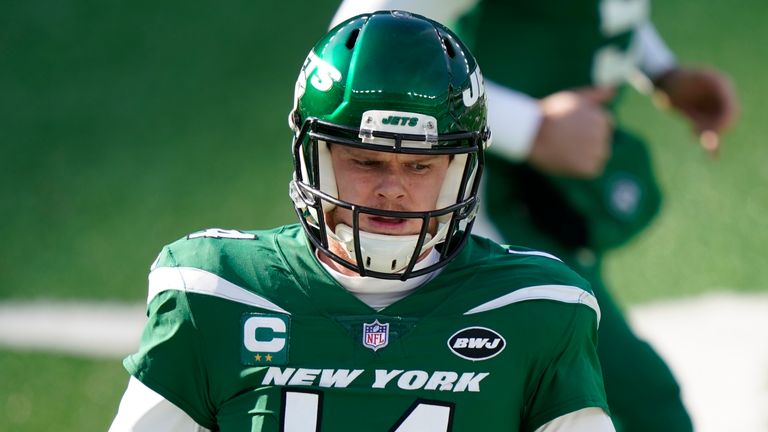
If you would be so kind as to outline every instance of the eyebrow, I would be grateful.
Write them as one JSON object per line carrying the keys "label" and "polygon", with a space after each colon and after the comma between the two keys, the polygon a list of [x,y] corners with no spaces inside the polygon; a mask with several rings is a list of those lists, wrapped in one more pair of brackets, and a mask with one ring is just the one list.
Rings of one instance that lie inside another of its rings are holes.
{"label": "eyebrow", "polygon": [[[426,154],[412,153],[404,154],[378,151],[371,149],[366,149],[346,146],[344,145],[334,145],[334,147],[339,147],[342,149],[342,153],[349,157],[371,159],[379,160],[381,155],[392,154],[398,154],[410,158],[404,162],[416,161],[420,162],[427,161],[435,161],[440,159],[445,156],[449,156],[448,161],[452,160],[454,155],[436,154]],[[331,149],[331,143],[328,142],[329,152]]]}

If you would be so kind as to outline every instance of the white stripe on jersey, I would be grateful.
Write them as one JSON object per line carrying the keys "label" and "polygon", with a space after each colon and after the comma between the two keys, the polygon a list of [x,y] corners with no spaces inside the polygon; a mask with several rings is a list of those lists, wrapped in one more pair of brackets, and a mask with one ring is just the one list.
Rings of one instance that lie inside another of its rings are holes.
{"label": "white stripe on jersey", "polygon": [[508,253],[512,254],[525,255],[539,256],[548,258],[562,262],[559,258],[551,254],[545,252],[539,251],[518,251],[510,249],[507,249]]}
{"label": "white stripe on jersey", "polygon": [[187,267],[161,267],[150,271],[147,304],[161,292],[168,290],[176,290],[213,296],[273,311],[290,315],[290,313],[264,298],[230,282],[212,273],[197,268]]}
{"label": "white stripe on jersey", "polygon": [[594,310],[597,316],[597,324],[599,325],[601,314],[596,298],[590,293],[578,287],[565,285],[540,285],[523,288],[512,292],[487,302],[469,310],[463,315],[469,315],[492,310],[514,303],[531,300],[550,300],[568,303],[584,304]]}

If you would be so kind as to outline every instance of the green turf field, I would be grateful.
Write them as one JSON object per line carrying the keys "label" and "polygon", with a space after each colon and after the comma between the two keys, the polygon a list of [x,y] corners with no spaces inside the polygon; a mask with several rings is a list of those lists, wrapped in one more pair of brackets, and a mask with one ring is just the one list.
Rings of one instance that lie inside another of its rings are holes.
{"label": "green turf field", "polygon": [[[293,82],[310,45],[323,32],[337,2],[275,2],[234,1],[190,6],[189,2],[44,1],[0,3],[0,194],[0,239],[0,298],[90,298],[140,301],[144,298],[147,269],[162,245],[192,231],[208,227],[264,228],[294,220],[286,192],[290,173],[289,134],[286,117],[292,103]],[[630,93],[620,116],[652,140],[658,172],[668,199],[659,220],[646,234],[611,258],[608,271],[619,297],[629,303],[720,289],[768,291],[768,266],[764,265],[768,241],[768,192],[768,147],[763,144],[768,128],[764,116],[768,87],[763,77],[768,68],[767,4],[760,0],[740,0],[733,2],[668,0],[657,4],[654,15],[661,32],[680,57],[696,64],[716,64],[732,73],[742,101],[743,114],[738,128],[725,138],[721,160],[708,160],[678,118],[658,113],[645,98]],[[15,431],[81,431],[106,429],[126,380],[118,362],[0,351],[0,423]]]}
{"label": "green turf field", "polygon": [[763,144],[768,128],[765,118],[768,84],[764,77],[768,67],[768,46],[761,41],[768,41],[768,28],[762,24],[768,16],[768,4],[757,0],[744,0],[726,3],[711,0],[693,3],[680,0],[655,3],[654,20],[661,33],[683,62],[696,65],[716,65],[731,74],[741,102],[741,118],[735,129],[725,136],[720,160],[712,160],[698,148],[686,125],[677,116],[660,113],[644,98],[634,93],[621,113],[622,119],[649,138],[652,143],[657,172],[665,193],[665,204],[658,222],[633,244],[617,252],[609,263],[609,276],[621,298],[628,302],[642,301],[669,296],[686,296],[706,290],[768,291],[768,266],[764,265],[768,250],[768,194],[765,189],[768,184],[768,147]]}
{"label": "green turf field", "polygon": [[0,370],[2,374],[0,381],[0,420],[3,430],[16,432],[49,431],[99,431],[106,430],[115,412],[127,380],[119,361],[88,359],[58,355],[35,353],[0,351]]}

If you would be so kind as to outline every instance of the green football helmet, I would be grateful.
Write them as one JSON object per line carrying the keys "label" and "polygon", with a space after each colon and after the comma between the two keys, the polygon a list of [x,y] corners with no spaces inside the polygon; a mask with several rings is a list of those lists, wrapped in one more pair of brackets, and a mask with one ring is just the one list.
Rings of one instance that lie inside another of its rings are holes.
{"label": "green football helmet", "polygon": [[[293,145],[294,175],[290,185],[290,193],[297,215],[314,247],[338,263],[364,276],[403,280],[431,272],[445,265],[457,255],[468,238],[478,206],[478,190],[484,161],[483,152],[490,142],[483,78],[474,57],[454,33],[442,25],[425,17],[401,11],[381,11],[354,17],[333,28],[310,51],[296,82],[294,107],[289,116],[289,123],[294,132]],[[435,210],[422,212],[390,211],[362,206],[339,199],[328,144],[404,154],[450,155],[451,159]],[[360,214],[382,217],[420,219],[422,228],[418,235],[394,236],[363,232],[359,228]],[[338,206],[352,211],[353,227],[340,224],[333,229],[326,226],[327,214]],[[440,258],[426,266],[417,266],[418,257],[434,246]],[[329,240],[339,241],[348,254],[346,258],[329,249]],[[430,234],[428,227],[433,219],[437,228]]]}

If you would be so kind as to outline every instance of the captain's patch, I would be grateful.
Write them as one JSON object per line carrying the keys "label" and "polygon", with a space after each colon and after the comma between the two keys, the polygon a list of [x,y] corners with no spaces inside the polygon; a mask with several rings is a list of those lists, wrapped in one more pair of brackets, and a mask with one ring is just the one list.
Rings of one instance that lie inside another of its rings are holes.
{"label": "captain's patch", "polygon": [[242,315],[242,335],[241,362],[246,365],[286,365],[288,360],[290,317],[286,315],[280,314],[247,313]]}

